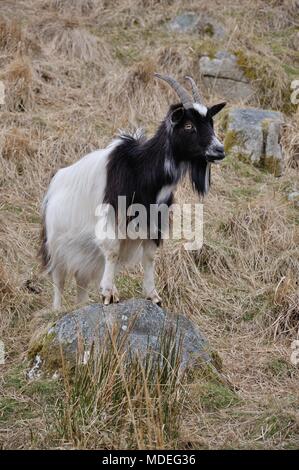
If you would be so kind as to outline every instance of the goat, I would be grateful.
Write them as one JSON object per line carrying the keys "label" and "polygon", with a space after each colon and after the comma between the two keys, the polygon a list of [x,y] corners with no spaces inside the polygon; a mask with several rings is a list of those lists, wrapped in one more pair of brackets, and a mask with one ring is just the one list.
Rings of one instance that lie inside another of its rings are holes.
{"label": "goat", "polygon": [[92,281],[97,281],[105,305],[119,301],[118,293],[114,283],[115,275],[120,266],[142,261],[144,272],[143,288],[146,297],[156,303],[160,303],[161,299],[156,290],[154,276],[154,255],[160,240],[141,240],[119,239],[117,236],[99,240],[94,233],[97,222],[96,209],[102,203],[109,204],[116,209],[118,196],[126,196],[126,201],[142,204],[147,208],[152,204],[159,205],[164,203],[169,207],[173,200],[173,190],[188,170],[194,190],[200,195],[207,194],[210,183],[210,165],[225,158],[224,148],[215,135],[213,127],[213,118],[226,104],[221,103],[208,108],[204,106],[194,80],[190,77],[186,77],[191,84],[193,97],[174,79],[166,75],[155,74],[156,77],[167,82],[174,90],[180,99],[181,103],[171,105],[165,118],[152,138],[146,139],[143,134],[122,134],[104,149],[94,151],[68,167],[59,170],[53,178],[43,201],[42,244],[40,251],[44,268],[51,274],[54,288],[53,309],[59,309],[66,276],[70,274],[76,278],[78,303],[88,301],[87,286]]}

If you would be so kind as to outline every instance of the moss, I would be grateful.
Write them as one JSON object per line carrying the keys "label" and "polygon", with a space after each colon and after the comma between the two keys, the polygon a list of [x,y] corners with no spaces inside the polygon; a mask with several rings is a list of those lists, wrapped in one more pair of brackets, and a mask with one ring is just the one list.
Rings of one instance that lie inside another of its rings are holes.
{"label": "moss", "polygon": [[54,333],[49,334],[47,333],[49,326],[50,325],[47,325],[40,330],[36,332],[35,333],[30,343],[29,348],[28,356],[30,360],[33,360],[36,356],[37,355],[42,352],[47,345],[48,342],[52,342],[50,341],[55,337]]}
{"label": "moss", "polygon": [[266,136],[268,133],[270,122],[270,120],[268,119],[263,119],[262,124],[262,131]]}
{"label": "moss", "polygon": [[232,110],[228,107],[225,107],[220,114],[218,118],[218,131],[225,133],[229,126],[229,122],[230,110]]}
{"label": "moss", "polygon": [[219,44],[214,41],[214,40],[207,38],[206,40],[202,41],[198,40],[198,38],[191,40],[192,42],[192,49],[193,49],[196,56],[197,57],[201,57],[205,55],[209,56],[209,58],[214,59],[219,49]]}
{"label": "moss", "polygon": [[200,400],[203,406],[208,410],[216,410],[229,407],[235,405],[239,402],[239,399],[234,392],[224,385],[219,383],[209,382],[202,385]]}
{"label": "moss", "polygon": [[40,356],[43,362],[43,371],[51,373],[61,369],[62,365],[61,349],[54,339],[55,339],[55,333],[48,333],[49,325],[48,325],[35,334],[34,337],[31,341],[29,348],[28,357],[32,364],[36,356]]}
{"label": "moss", "polygon": [[234,146],[238,144],[238,134],[237,132],[233,130],[228,130],[225,136],[224,143],[224,148],[226,153],[229,153]]}
{"label": "moss", "polygon": [[268,171],[275,176],[281,176],[282,172],[282,166],[281,161],[274,157],[275,156],[267,155],[262,159],[261,164],[264,169]]}
{"label": "moss", "polygon": [[19,390],[20,389],[24,387],[26,383],[25,376],[25,372],[23,364],[14,367],[9,370],[5,376],[4,380],[6,388],[12,387]]}
{"label": "moss", "polygon": [[229,407],[235,405],[240,402],[240,399],[234,391],[232,386],[226,378],[226,377],[219,372],[222,366],[222,362],[217,353],[214,357],[221,361],[221,364],[219,363],[217,368],[211,364],[203,363],[197,368],[191,371],[188,376],[188,382],[190,385],[191,397],[197,401],[199,400],[202,406],[206,409],[210,411],[216,410]]}
{"label": "moss", "polygon": [[6,397],[2,397],[4,398],[0,398],[0,423],[5,423],[11,420],[15,421],[18,419],[27,419],[32,417],[32,408],[29,402],[26,403],[16,398]]}
{"label": "moss", "polygon": [[276,358],[272,359],[267,363],[265,367],[265,371],[276,377],[291,377],[293,376],[295,372],[295,368],[288,362],[282,358]]}
{"label": "moss", "polygon": [[245,76],[249,81],[253,81],[257,80],[258,76],[257,72],[252,64],[253,64],[252,58],[250,58],[245,54],[243,50],[238,50],[233,53],[236,55],[237,59],[237,63],[241,69],[242,69]]}

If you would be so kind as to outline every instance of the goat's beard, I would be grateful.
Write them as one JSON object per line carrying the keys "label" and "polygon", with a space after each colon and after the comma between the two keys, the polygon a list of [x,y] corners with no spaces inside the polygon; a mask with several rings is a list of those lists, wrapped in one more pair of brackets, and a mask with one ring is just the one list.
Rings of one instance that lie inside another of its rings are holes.
{"label": "goat's beard", "polygon": [[210,184],[211,174],[210,163],[206,161],[206,160],[202,158],[198,158],[198,159],[190,164],[190,179],[194,190],[197,191],[200,196],[207,194]]}

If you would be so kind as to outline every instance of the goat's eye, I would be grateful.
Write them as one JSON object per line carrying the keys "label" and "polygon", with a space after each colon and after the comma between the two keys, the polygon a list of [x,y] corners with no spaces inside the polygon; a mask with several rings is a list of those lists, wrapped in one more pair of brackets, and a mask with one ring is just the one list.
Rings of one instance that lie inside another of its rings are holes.
{"label": "goat's eye", "polygon": [[192,123],[188,122],[184,125],[184,129],[187,130],[191,130],[193,127]]}

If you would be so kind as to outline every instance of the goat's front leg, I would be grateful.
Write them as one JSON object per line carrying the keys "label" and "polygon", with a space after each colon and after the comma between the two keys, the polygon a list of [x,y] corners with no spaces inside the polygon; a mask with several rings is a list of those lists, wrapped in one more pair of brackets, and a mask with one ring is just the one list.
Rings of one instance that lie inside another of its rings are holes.
{"label": "goat's front leg", "polygon": [[154,303],[160,305],[162,301],[161,297],[158,294],[155,286],[155,282],[154,259],[157,247],[154,241],[150,240],[145,240],[143,243],[143,261],[144,275],[143,288],[146,298],[150,300]]}
{"label": "goat's front leg", "polygon": [[100,287],[104,305],[108,305],[114,302],[119,302],[118,293],[114,283],[115,274],[118,261],[119,257],[120,244],[118,240],[113,240],[106,244],[104,251],[105,263],[104,271],[101,282]]}

